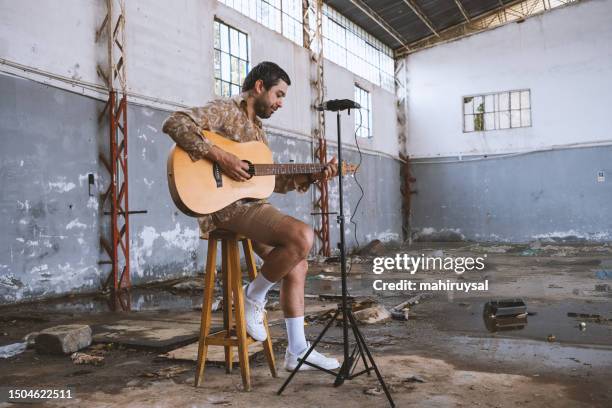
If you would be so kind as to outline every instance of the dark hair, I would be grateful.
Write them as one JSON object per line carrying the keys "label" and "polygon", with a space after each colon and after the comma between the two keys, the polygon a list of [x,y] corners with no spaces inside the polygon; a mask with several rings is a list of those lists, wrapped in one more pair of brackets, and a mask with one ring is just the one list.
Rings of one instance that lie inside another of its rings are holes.
{"label": "dark hair", "polygon": [[253,89],[257,80],[262,80],[265,88],[267,90],[277,84],[281,79],[288,84],[286,85],[291,85],[291,81],[287,73],[283,69],[273,62],[265,61],[253,67],[246,77],[242,86],[242,93]]}

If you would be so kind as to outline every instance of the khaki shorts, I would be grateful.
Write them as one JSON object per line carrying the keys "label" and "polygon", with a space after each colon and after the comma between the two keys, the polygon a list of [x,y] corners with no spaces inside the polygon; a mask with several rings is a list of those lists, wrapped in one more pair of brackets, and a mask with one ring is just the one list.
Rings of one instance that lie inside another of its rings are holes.
{"label": "khaki shorts", "polygon": [[268,203],[260,203],[249,206],[245,211],[242,211],[229,219],[221,222],[218,217],[213,214],[213,220],[216,227],[232,231],[245,236],[252,241],[255,252],[260,256],[267,254],[274,246],[273,236],[277,233],[280,227],[281,221],[290,216],[284,214]]}

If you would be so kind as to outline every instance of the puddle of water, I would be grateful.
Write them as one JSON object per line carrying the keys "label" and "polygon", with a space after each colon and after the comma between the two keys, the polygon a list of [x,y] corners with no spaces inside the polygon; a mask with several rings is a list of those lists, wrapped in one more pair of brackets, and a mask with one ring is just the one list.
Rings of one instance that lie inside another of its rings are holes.
{"label": "puddle of water", "polygon": [[[123,295],[121,298],[124,304],[129,306],[129,310],[136,311],[168,310],[172,311],[181,310],[191,310],[202,305],[202,295],[201,291],[173,293],[160,289],[139,288],[130,290],[129,296]],[[102,313],[110,311],[122,311],[121,307],[113,308],[112,300],[106,298],[98,295],[91,296],[80,296],[68,299],[64,298],[21,305],[16,305],[6,308],[7,312],[15,308],[22,312],[26,310],[49,310],[61,313]]]}
{"label": "puddle of water", "polygon": [[[586,344],[612,346],[612,322],[578,317],[569,317],[568,314],[600,315],[603,320],[612,318],[612,310],[609,302],[598,302],[588,303],[576,301],[565,301],[561,303],[542,303],[525,299],[529,316],[514,328],[517,330],[504,331],[503,335],[507,337],[517,337],[541,340],[546,340],[549,335],[555,336],[557,342],[565,343]],[[417,314],[423,312],[442,330],[462,332],[475,332],[482,333],[488,331],[486,321],[483,317],[483,311],[487,300],[479,299],[463,299],[458,303],[446,303],[435,305],[435,310],[425,309],[416,309]],[[581,331],[580,322],[585,322],[585,327]],[[519,323],[508,321],[509,325]]]}
{"label": "puddle of water", "polygon": [[603,348],[585,348],[521,339],[499,338],[476,338],[464,336],[452,336],[445,345],[463,358],[470,360],[482,360],[490,362],[509,363],[519,363],[524,371],[538,371],[543,367],[556,368],[582,368],[586,367],[597,368],[612,366],[612,350]]}

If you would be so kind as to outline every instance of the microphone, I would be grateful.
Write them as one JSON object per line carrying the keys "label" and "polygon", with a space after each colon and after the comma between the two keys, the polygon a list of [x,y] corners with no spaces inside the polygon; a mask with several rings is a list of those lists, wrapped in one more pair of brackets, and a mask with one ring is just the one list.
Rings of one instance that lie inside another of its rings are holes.
{"label": "microphone", "polygon": [[362,107],[357,103],[348,99],[337,99],[333,100],[329,100],[324,102],[316,107],[316,110],[321,111],[339,111],[349,109],[359,109]]}

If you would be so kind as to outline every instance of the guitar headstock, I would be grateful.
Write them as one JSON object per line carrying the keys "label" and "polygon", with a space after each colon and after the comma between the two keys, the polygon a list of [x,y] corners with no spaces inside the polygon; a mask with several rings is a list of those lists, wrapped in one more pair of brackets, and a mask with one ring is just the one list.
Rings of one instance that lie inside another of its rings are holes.
{"label": "guitar headstock", "polygon": [[341,170],[341,174],[343,175],[352,174],[356,172],[359,167],[359,166],[354,164],[345,162],[343,161]]}

